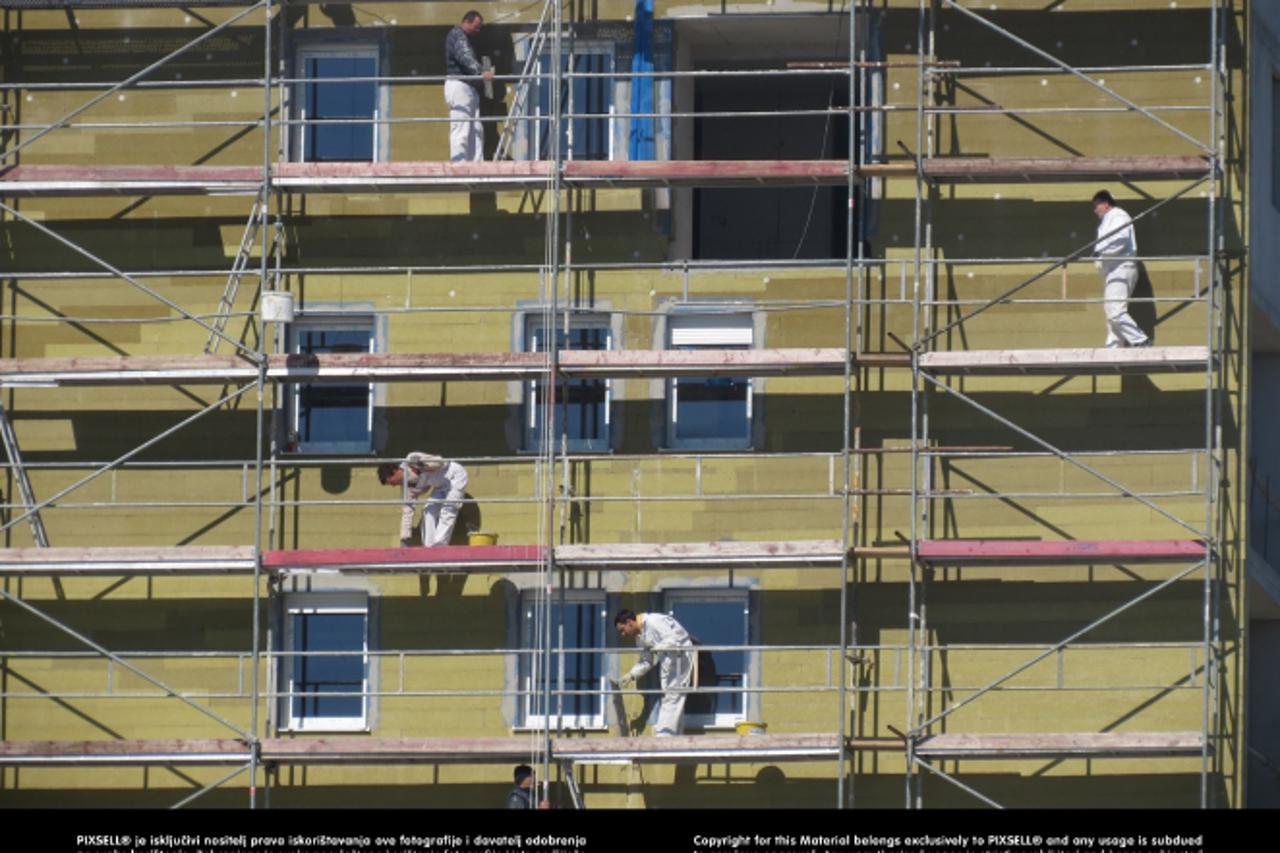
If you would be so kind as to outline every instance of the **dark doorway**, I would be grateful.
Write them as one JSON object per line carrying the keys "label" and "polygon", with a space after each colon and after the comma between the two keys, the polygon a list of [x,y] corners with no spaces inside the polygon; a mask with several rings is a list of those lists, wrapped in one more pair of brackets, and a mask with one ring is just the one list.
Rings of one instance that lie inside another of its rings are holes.
{"label": "dark doorway", "polygon": [[[753,189],[695,189],[693,255],[700,259],[815,259],[844,257],[846,244],[845,187],[792,187]],[[848,159],[848,115],[816,115],[698,118],[695,133],[695,157],[700,160],[771,160]],[[848,106],[848,77],[797,75],[698,79],[695,88],[696,112],[775,112],[781,110],[823,110]],[[744,69],[762,66],[742,64],[732,67]]]}

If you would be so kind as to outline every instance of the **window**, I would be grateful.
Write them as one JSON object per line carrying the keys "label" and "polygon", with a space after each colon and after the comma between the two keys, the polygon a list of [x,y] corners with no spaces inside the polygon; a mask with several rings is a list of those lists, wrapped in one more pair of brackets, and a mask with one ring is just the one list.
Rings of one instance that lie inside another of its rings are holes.
{"label": "window", "polygon": [[[842,160],[849,156],[850,137],[867,163],[884,160],[884,113],[876,108],[885,104],[885,69],[874,67],[858,68],[851,88],[848,76],[794,76],[773,74],[747,77],[699,76],[685,82],[675,111],[698,113],[698,120],[681,119],[677,159],[716,160]],[[844,258],[847,250],[850,203],[844,187],[698,187],[690,191],[689,250],[693,258],[712,260]],[[842,49],[830,39],[835,33],[821,15],[772,19],[766,30],[744,17],[718,20],[717,29],[732,52],[708,41],[690,46],[687,61],[693,68],[758,72],[785,68],[794,63],[834,59]],[[884,14],[869,11],[855,15],[857,50],[871,67],[885,58]],[[869,178],[854,188],[853,209],[861,211],[862,238],[876,231],[882,186],[877,178]],[[838,116],[851,106],[870,108]]]}
{"label": "window", "polygon": [[[520,690],[520,723],[525,726],[555,725],[558,719],[562,728],[600,728],[606,725],[604,715],[605,659],[602,653],[573,650],[604,648],[607,642],[605,593],[592,591],[566,591],[563,608],[558,594],[553,595],[550,611],[550,626],[552,638],[550,720],[544,714],[544,668],[547,660],[539,654],[521,654],[518,665]],[[525,593],[521,603],[521,649],[530,650],[541,648],[538,633],[543,627],[540,595]],[[563,655],[557,639],[563,614]],[[562,694],[558,695],[562,665],[564,677]]]}
{"label": "window", "polygon": [[344,42],[300,45],[296,54],[294,94],[294,116],[300,123],[295,125],[293,159],[311,162],[338,161],[374,161],[380,159],[384,126],[377,123],[385,112],[382,103],[387,94],[376,79],[380,74],[381,50],[377,44]]}
{"label": "window", "polygon": [[[559,447],[562,433],[567,435],[568,449],[578,451],[603,451],[609,448],[611,385],[608,380],[585,380],[559,381],[556,387],[555,421],[553,431],[555,445]],[[565,333],[562,322],[556,322],[555,334],[556,346],[560,349],[587,350],[607,350],[612,348],[612,335],[607,314],[579,314],[571,316],[569,332]],[[529,382],[525,408],[525,449],[537,450],[541,443],[543,414],[546,398],[546,383],[535,380]],[[543,352],[547,350],[550,338],[544,317],[538,315],[526,317],[525,350],[532,352]]]}
{"label": "window", "polygon": [[[293,384],[289,396],[289,432],[287,450],[308,453],[363,453],[372,450],[373,385],[364,383]],[[298,355],[373,352],[375,340],[372,317],[335,316],[301,317],[290,326],[290,352]]]}
{"label": "window", "polygon": [[[676,448],[709,449],[744,449],[752,446],[753,388],[750,377],[725,377],[689,378],[672,378],[668,383],[668,446]],[[753,319],[749,314],[676,314],[671,315],[668,327],[668,347],[675,350],[721,349],[748,350],[754,343]]]}
{"label": "window", "polygon": [[361,593],[301,593],[288,595],[285,600],[284,655],[282,659],[281,683],[284,691],[281,706],[281,728],[298,731],[360,731],[369,728],[369,609],[367,596]]}
{"label": "window", "polygon": [[[564,159],[587,160],[614,159],[613,140],[614,121],[612,117],[615,79],[607,77],[578,77],[572,79],[572,88],[567,85],[561,91],[562,114],[576,116],[562,125],[561,151]],[[552,114],[552,81],[548,78],[538,79],[534,110],[535,120],[529,122],[529,159],[547,159],[551,154],[550,121],[542,118]],[[579,45],[574,46],[572,71],[581,74],[608,74],[614,71],[614,51],[611,45]],[[553,71],[550,53],[544,52],[535,66],[535,74],[550,75]],[[562,56],[562,72],[570,71],[569,54]]]}
{"label": "window", "polygon": [[[666,594],[666,610],[701,644],[707,646],[747,646],[750,642],[750,610],[747,590],[721,589],[709,590],[669,590]],[[749,694],[743,691],[691,695],[686,706],[686,725],[706,727],[728,727],[746,718]],[[701,652],[699,656],[699,687],[746,688],[750,686],[750,655],[746,650],[730,651]]]}
{"label": "window", "polygon": [[[672,79],[665,77],[633,78],[629,73],[637,63],[639,71],[669,72],[674,65],[674,22],[650,19],[639,34],[633,21],[581,21],[573,24],[572,54],[572,67],[567,53],[562,61],[561,72],[586,75],[565,81],[560,93],[562,115],[577,117],[562,123],[561,153],[564,159],[585,160],[672,159]],[[528,78],[532,83],[517,86],[512,97],[516,115],[526,119],[516,123],[510,145],[513,159],[549,159],[551,152],[551,75],[554,71],[548,43],[531,33],[515,42],[516,67],[531,74],[545,75],[547,79]],[[632,155],[632,112],[656,115],[635,129],[638,142]],[[636,78],[649,81],[638,90],[633,89]]]}

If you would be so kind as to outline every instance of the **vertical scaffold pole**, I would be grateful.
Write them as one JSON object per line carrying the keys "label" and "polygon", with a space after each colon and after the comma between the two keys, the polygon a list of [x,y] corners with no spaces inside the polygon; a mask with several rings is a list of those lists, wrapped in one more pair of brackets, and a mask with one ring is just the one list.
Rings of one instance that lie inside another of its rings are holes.
{"label": "vertical scaffold pole", "polygon": [[[267,360],[265,350],[265,331],[260,329],[258,345],[255,427],[254,564],[252,582],[252,662],[250,728],[252,737],[249,773],[249,808],[257,809],[257,779],[259,754],[260,680],[262,663],[261,632],[261,589],[263,541],[263,504],[262,500],[265,399],[267,375]],[[263,226],[259,229],[262,243],[259,293],[268,287],[270,229],[266,228],[271,188],[271,181],[272,23],[273,0],[266,0],[264,7],[263,52],[262,185],[258,195]]]}
{"label": "vertical scaffold pole", "polygon": [[920,304],[922,235],[922,194],[924,190],[922,167],[924,136],[924,104],[925,72],[924,40],[927,0],[920,0],[918,7],[917,40],[916,129],[916,164],[913,239],[914,248],[912,313],[910,458],[911,464],[909,544],[908,633],[908,659],[906,693],[906,726],[905,807],[909,809],[918,804],[919,797],[915,775],[915,736],[917,694],[915,678],[919,644],[917,570],[919,466],[921,461],[918,417],[920,401],[919,356],[918,344],[921,334]]}
{"label": "vertical scaffold pole", "polygon": [[[851,777],[846,787],[847,754],[845,749],[849,703],[848,688],[849,603],[848,599],[851,540],[851,513],[852,509],[850,435],[852,427],[853,331],[854,291],[853,287],[855,218],[861,216],[861,206],[856,204],[856,190],[858,177],[858,138],[854,108],[858,105],[856,34],[858,0],[849,0],[849,60],[847,130],[848,135],[845,281],[845,316],[842,448],[843,477],[841,555],[839,587],[839,634],[840,652],[837,671],[840,675],[838,698],[837,785],[837,809],[853,804],[853,783]],[[858,239],[857,258],[861,258],[861,239]]]}

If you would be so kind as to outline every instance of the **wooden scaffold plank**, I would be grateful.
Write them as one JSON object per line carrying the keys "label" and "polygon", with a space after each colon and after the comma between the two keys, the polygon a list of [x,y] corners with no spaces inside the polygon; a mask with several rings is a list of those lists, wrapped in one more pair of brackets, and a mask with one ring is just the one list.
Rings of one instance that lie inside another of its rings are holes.
{"label": "wooden scaffold plank", "polygon": [[[523,191],[547,187],[555,171],[551,161],[497,161],[475,162],[406,161],[358,163],[274,163],[271,182],[279,190],[301,193],[347,193]],[[256,194],[262,175],[261,167],[234,165],[64,165],[25,164],[0,168],[0,197],[60,196]],[[595,188],[708,187],[843,185],[848,181],[848,163],[840,160],[740,160],[572,161],[561,164],[561,179],[567,187]],[[1206,175],[1209,161],[1200,156],[1135,156],[1032,158],[943,157],[926,159],[921,166],[926,177],[936,182],[1085,181],[1112,179],[1187,179]],[[859,166],[862,177],[914,178],[916,163],[904,160]]]}
{"label": "wooden scaffold plank", "polygon": [[274,550],[262,554],[263,567],[275,571],[334,569],[368,572],[391,572],[413,570],[455,572],[506,572],[535,571],[545,558],[545,548],[535,545],[447,546],[356,549]]}
{"label": "wooden scaffold plank", "polygon": [[252,546],[184,546],[163,548],[133,547],[84,547],[18,548],[0,549],[0,575],[53,575],[76,576],[135,574],[157,575],[172,574],[207,575],[252,573],[254,565],[254,552]]}
{"label": "wooden scaffold plank", "polygon": [[[739,736],[725,735],[684,735],[672,737],[601,737],[553,739],[552,758],[583,763],[630,761],[650,763],[788,761],[825,760],[840,754],[841,741],[834,733]],[[258,742],[261,762],[288,765],[484,763],[508,764],[529,760],[530,742],[527,737],[375,737],[323,736],[268,737]],[[72,765],[137,766],[152,764],[230,765],[248,762],[252,750],[245,741],[232,739],[174,740],[0,741],[0,765]],[[902,751],[904,742],[894,737],[845,740],[844,750]]]}
{"label": "wooden scaffold plank", "polygon": [[[567,568],[581,570],[678,570],[684,568],[738,567],[749,568],[794,568],[839,566],[842,558],[838,540],[793,540],[789,541],[673,543],[605,543],[556,546],[556,561]],[[174,546],[170,547],[81,547],[0,549],[0,576],[204,575],[251,574],[254,570],[253,548],[246,546]],[[500,574],[536,571],[545,560],[546,550],[539,545],[514,545],[277,550],[263,551],[262,568],[271,572],[346,571],[361,573],[485,573]],[[853,548],[852,558],[906,558],[909,552],[902,546]]]}
{"label": "wooden scaffold plank", "polygon": [[811,565],[839,565],[842,559],[840,542],[836,540],[814,540],[806,541],[675,543],[592,544],[556,546],[556,563],[572,568],[601,568],[675,565],[764,567],[770,565],[798,566]]}
{"label": "wooden scaffold plank", "polygon": [[552,746],[556,758],[582,763],[603,762],[626,760],[638,762],[727,761],[791,761],[819,760],[837,757],[842,747],[836,734],[780,734],[745,736],[704,735],[685,735],[666,737],[557,739]]}
{"label": "wooden scaffold plank", "polygon": [[923,540],[917,543],[917,559],[924,564],[940,566],[1068,565],[1107,563],[1164,563],[1191,562],[1205,559],[1207,552],[1204,543],[1198,540],[958,540]]}
{"label": "wooden scaffold plank", "polygon": [[1125,373],[1134,374],[1205,371],[1209,361],[1209,348],[1202,346],[1170,346],[1165,347],[1033,349],[1001,350],[945,351],[923,353],[918,357],[921,369],[937,374],[988,375],[1045,374],[1053,375]]}
{"label": "wooden scaffold plank", "polygon": [[248,763],[252,752],[245,741],[233,739],[201,739],[137,740],[121,739],[116,740],[64,741],[0,741],[0,765],[144,765],[167,764],[200,765],[226,765]]}
{"label": "wooden scaffold plank", "polygon": [[[267,379],[280,382],[427,381],[524,381],[546,376],[549,364],[545,353],[345,353],[269,356]],[[788,348],[745,350],[711,349],[691,351],[657,350],[561,351],[559,372],[567,377],[602,378],[748,375],[753,376],[836,376],[844,373],[845,351],[838,348]],[[255,381],[259,371],[250,361],[236,355],[104,356],[54,358],[0,359],[0,387],[48,387],[128,384],[173,385],[241,383]]]}
{"label": "wooden scaffold plank", "polygon": [[339,737],[321,736],[290,738],[267,738],[261,741],[261,757],[263,761],[287,764],[324,764],[449,763],[456,762],[479,763],[517,763],[528,760],[530,752],[530,739],[520,737],[430,738]]}
{"label": "wooden scaffold plank", "polygon": [[921,739],[914,751],[922,757],[937,759],[998,759],[1083,757],[1098,758],[1201,756],[1205,740],[1199,731],[1173,732],[1037,733],[994,734],[940,734]]}

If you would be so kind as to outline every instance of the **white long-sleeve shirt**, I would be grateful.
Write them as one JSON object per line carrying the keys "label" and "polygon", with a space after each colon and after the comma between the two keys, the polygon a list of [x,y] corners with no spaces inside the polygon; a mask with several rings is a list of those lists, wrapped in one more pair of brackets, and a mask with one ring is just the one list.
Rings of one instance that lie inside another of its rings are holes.
{"label": "white long-sleeve shirt", "polygon": [[689,634],[674,618],[660,613],[643,613],[638,616],[641,626],[641,632],[636,638],[636,644],[641,650],[638,661],[629,672],[632,677],[638,679],[650,671],[657,661],[656,655],[667,653],[685,653],[693,648]]}
{"label": "white long-sleeve shirt", "polygon": [[421,452],[412,452],[405,459],[405,489],[406,499],[402,514],[400,537],[403,541],[412,537],[417,502],[424,493],[431,493],[429,497],[460,499],[468,484],[468,476],[464,466],[448,460],[442,469],[428,472],[420,466],[438,458]]}
{"label": "white long-sleeve shirt", "polygon": [[1096,262],[1097,269],[1108,272],[1137,254],[1136,239],[1131,217],[1123,210],[1113,205],[1102,218],[1098,227],[1095,254],[1101,259]]}

